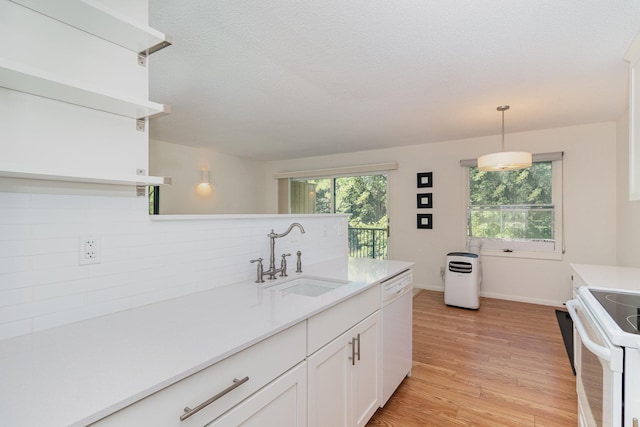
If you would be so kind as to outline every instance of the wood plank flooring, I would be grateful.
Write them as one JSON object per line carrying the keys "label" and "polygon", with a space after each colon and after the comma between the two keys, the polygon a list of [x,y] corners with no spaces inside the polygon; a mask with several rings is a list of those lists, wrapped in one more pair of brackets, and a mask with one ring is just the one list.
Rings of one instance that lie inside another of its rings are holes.
{"label": "wood plank flooring", "polygon": [[377,411],[367,426],[407,427],[412,426],[513,426],[552,427],[577,426],[577,402],[575,390],[575,379],[565,350],[553,307],[485,298],[481,298],[480,309],[476,311],[444,306],[442,292],[423,290],[414,297],[413,365],[411,377],[406,378],[385,406]]}

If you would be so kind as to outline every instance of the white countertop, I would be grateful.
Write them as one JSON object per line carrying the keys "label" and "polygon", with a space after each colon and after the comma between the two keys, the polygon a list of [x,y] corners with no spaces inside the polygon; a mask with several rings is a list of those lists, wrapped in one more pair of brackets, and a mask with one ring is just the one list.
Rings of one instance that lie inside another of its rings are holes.
{"label": "white countertop", "polygon": [[[351,259],[307,266],[302,275],[348,280],[349,284],[314,298],[269,291],[252,282],[235,284],[15,338],[0,341],[0,424],[10,426],[84,426],[120,409],[297,323],[373,285],[383,279],[412,266],[411,262]],[[291,273],[289,279],[299,277]]]}
{"label": "white countertop", "polygon": [[615,289],[640,291],[640,268],[613,266],[605,265],[571,264],[571,266],[574,270],[585,282],[587,286],[594,287]]}

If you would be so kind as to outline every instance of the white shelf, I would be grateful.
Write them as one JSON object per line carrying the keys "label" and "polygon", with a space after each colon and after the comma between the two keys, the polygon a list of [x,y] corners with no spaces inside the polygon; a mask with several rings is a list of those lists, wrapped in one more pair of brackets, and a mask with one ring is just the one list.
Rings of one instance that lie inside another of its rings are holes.
{"label": "white shelf", "polygon": [[135,52],[146,55],[171,45],[170,37],[148,26],[135,22],[129,18],[109,9],[98,1],[94,0],[10,0],[16,3],[69,25]]}
{"label": "white shelf", "polygon": [[43,172],[30,172],[16,168],[14,169],[0,170],[0,178],[14,178],[40,180],[100,184],[134,186],[153,186],[171,184],[171,178],[151,176],[136,175],[126,176],[105,176],[103,177],[97,176],[72,175],[60,173],[55,171]]}
{"label": "white shelf", "polygon": [[168,114],[170,110],[170,106],[143,100],[138,100],[107,93],[100,88],[76,82],[70,79],[5,59],[0,57],[0,87],[6,88],[52,99],[136,119]]}

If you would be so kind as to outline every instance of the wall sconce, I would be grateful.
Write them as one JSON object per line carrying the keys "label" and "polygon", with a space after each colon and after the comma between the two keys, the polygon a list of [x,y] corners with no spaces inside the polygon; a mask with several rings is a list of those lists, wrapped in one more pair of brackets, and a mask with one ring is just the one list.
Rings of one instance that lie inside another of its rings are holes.
{"label": "wall sconce", "polygon": [[199,195],[204,196],[209,196],[212,192],[212,187],[210,181],[210,172],[207,168],[203,167],[200,172],[201,178],[200,176],[200,181],[198,185],[196,190]]}
{"label": "wall sconce", "polygon": [[205,184],[210,185],[210,171],[207,169],[201,169],[201,177],[200,184]]}

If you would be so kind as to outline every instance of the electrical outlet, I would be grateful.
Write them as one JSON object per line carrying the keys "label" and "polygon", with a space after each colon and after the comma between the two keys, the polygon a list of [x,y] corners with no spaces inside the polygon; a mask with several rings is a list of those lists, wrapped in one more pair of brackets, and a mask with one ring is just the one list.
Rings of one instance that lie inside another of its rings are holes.
{"label": "electrical outlet", "polygon": [[81,236],[78,241],[79,259],[79,265],[97,264],[101,262],[101,243],[99,235],[88,235],[86,236]]}

